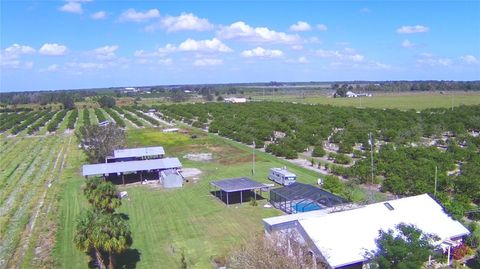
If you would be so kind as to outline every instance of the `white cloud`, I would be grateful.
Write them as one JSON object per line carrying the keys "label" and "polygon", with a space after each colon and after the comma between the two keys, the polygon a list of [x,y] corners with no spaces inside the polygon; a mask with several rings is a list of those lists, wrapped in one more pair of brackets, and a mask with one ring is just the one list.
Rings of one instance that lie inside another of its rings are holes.
{"label": "white cloud", "polygon": [[118,45],[114,45],[110,46],[107,45],[107,46],[100,47],[93,50],[93,53],[98,60],[111,60],[116,59],[116,55],[115,53],[119,47]]}
{"label": "white cloud", "polygon": [[196,66],[212,66],[219,65],[223,64],[223,60],[214,58],[206,58],[202,59],[198,59],[194,61],[193,65]]}
{"label": "white cloud", "polygon": [[50,65],[46,68],[38,70],[41,72],[54,72],[59,70],[60,68],[61,67],[57,64],[54,64]]}
{"label": "white cloud", "polygon": [[370,62],[369,68],[370,67],[374,69],[382,69],[386,70],[391,69],[391,66],[390,65],[379,62]]}
{"label": "white cloud", "polygon": [[298,21],[298,22],[290,26],[289,29],[291,31],[297,32],[301,32],[310,31],[311,29],[311,27],[307,22],[303,21]]}
{"label": "white cloud", "polygon": [[407,39],[405,39],[401,44],[402,47],[407,48],[409,49],[414,47],[415,45],[415,44]]}
{"label": "white cloud", "polygon": [[97,12],[96,12],[92,14],[91,13],[91,18],[95,20],[99,20],[106,19],[107,17],[107,13],[103,11],[99,11]]}
{"label": "white cloud", "polygon": [[223,42],[216,38],[214,38],[210,40],[201,40],[197,41],[190,38],[187,39],[178,46],[179,51],[188,51],[211,52],[232,52],[233,50],[223,43]]}
{"label": "white cloud", "polygon": [[174,52],[177,51],[177,48],[173,45],[169,43],[163,47],[159,48],[152,52],[147,52],[143,50],[137,50],[134,52],[134,56],[137,57],[141,58],[154,57],[162,57],[166,55]]}
{"label": "white cloud", "polygon": [[442,66],[444,67],[449,66],[453,63],[451,59],[447,58],[440,58],[436,57],[431,54],[427,53],[424,53],[420,54],[420,57],[416,62],[421,65],[438,66]]}
{"label": "white cloud", "polygon": [[174,62],[173,61],[171,58],[167,58],[165,59],[159,59],[158,62],[159,64],[166,65],[170,65]]}
{"label": "white cloud", "polygon": [[19,58],[23,55],[33,54],[36,52],[34,48],[24,45],[14,44],[9,47],[8,47],[1,51],[0,58],[0,64],[2,67],[13,68],[19,68],[23,67],[27,69],[29,69],[32,67],[29,67],[31,62],[26,62],[22,67],[22,62]]}
{"label": "white cloud", "polygon": [[291,49],[294,50],[302,50],[303,48],[303,46],[301,45],[295,45],[291,46]]}
{"label": "white cloud", "polygon": [[328,50],[320,49],[316,51],[316,55],[322,58],[332,58],[341,61],[346,61],[361,62],[364,60],[364,56],[356,52],[354,49],[350,48],[345,48],[341,51],[337,50]]}
{"label": "white cloud", "polygon": [[151,19],[160,17],[160,13],[158,9],[151,9],[147,11],[143,12],[138,11],[138,13],[135,9],[131,8],[122,13],[119,18],[119,21],[124,22],[143,22],[147,21]]}
{"label": "white cloud", "polygon": [[205,31],[213,29],[215,27],[207,20],[209,19],[200,18],[191,13],[181,13],[181,16],[167,16],[162,18],[158,23],[150,25],[145,28],[146,31],[153,31],[159,28],[166,30],[168,32],[172,32],[189,30],[198,31]]}
{"label": "white cloud", "polygon": [[318,30],[321,31],[325,31],[329,28],[324,24],[318,24],[317,27]]}
{"label": "white cloud", "polygon": [[278,32],[269,29],[265,27],[252,27],[248,25],[243,21],[239,21],[227,26],[221,27],[217,34],[219,38],[224,39],[235,39],[249,42],[260,43],[282,43],[289,44],[297,42],[300,38],[296,35],[290,35],[282,32]]}
{"label": "white cloud", "polygon": [[58,56],[65,55],[68,50],[66,46],[57,44],[58,43],[46,43],[40,48],[39,52],[43,55]]}
{"label": "white cloud", "polygon": [[404,34],[421,33],[427,32],[429,31],[429,27],[424,26],[420,25],[416,25],[414,26],[401,26],[401,27],[397,29],[397,33],[400,34]]}
{"label": "white cloud", "polygon": [[475,64],[479,63],[479,61],[475,56],[471,55],[463,55],[465,56],[461,56],[460,58],[464,63],[469,64]]}
{"label": "white cloud", "polygon": [[283,56],[283,52],[280,50],[275,50],[265,49],[261,47],[258,47],[251,50],[246,50],[241,53],[241,56],[244,57],[248,58],[255,57],[272,58],[281,57]]}
{"label": "white cloud", "polygon": [[90,62],[70,62],[66,64],[69,67],[76,69],[90,70],[94,70],[101,69],[106,67],[106,65],[102,63]]}
{"label": "white cloud", "polygon": [[16,44],[14,44],[9,47],[5,48],[1,54],[7,57],[15,57],[15,58],[23,54],[31,54],[35,53],[35,49],[29,46]]}
{"label": "white cloud", "polygon": [[60,11],[65,12],[78,14],[82,14],[83,13],[82,4],[77,1],[68,1],[67,3],[59,8]]}
{"label": "white cloud", "polygon": [[309,60],[304,56],[302,56],[296,59],[287,59],[286,62],[288,63],[305,64],[309,63]]}
{"label": "white cloud", "polygon": [[33,61],[27,61],[29,62],[25,62],[24,67],[26,69],[32,69],[34,64]]}
{"label": "white cloud", "polygon": [[304,64],[309,63],[308,59],[306,57],[302,56],[300,57],[299,57],[297,61],[299,62],[297,63],[301,63]]}

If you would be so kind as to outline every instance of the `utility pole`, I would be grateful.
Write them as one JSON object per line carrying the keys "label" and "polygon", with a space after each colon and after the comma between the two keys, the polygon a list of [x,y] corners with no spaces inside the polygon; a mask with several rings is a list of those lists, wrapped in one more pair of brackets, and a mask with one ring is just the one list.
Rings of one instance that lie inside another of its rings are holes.
{"label": "utility pole", "polygon": [[435,178],[434,197],[436,197],[437,187],[437,180],[438,182],[437,173],[437,166],[435,166]]}
{"label": "utility pole", "polygon": [[[372,186],[369,188],[373,188],[374,180],[374,170],[373,153],[373,146],[374,142],[372,133],[370,131],[369,136],[369,142],[371,149],[371,180]],[[370,189],[369,195],[371,196],[367,198],[371,201],[369,202],[373,202],[373,189]]]}
{"label": "utility pole", "polygon": [[256,145],[254,140],[253,142],[252,157],[252,176],[255,175],[255,149]]}
{"label": "utility pole", "polygon": [[454,94],[452,91],[451,100],[451,109],[453,112],[454,106]]}
{"label": "utility pole", "polygon": [[374,144],[372,133],[369,133],[369,143],[371,147],[371,174],[372,184],[374,184],[374,170],[373,153],[373,142]]}

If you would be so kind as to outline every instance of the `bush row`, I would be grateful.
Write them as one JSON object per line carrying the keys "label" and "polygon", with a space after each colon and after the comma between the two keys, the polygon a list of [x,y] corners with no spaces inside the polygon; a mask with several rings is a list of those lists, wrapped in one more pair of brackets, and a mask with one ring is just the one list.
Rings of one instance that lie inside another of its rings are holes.
{"label": "bush row", "polygon": [[17,125],[16,125],[11,129],[11,133],[15,135],[22,131],[32,124],[40,118],[44,116],[47,112],[48,111],[43,111],[39,113],[32,112],[21,124]]}
{"label": "bush row", "polygon": [[86,107],[83,111],[83,115],[82,116],[84,125],[91,125],[89,110]]}
{"label": "bush row", "polygon": [[42,118],[31,125],[30,126],[27,131],[28,134],[31,135],[35,133],[51,119],[56,112],[47,112]]}
{"label": "bush row", "polygon": [[67,128],[69,129],[73,129],[75,128],[75,124],[78,117],[78,109],[74,109],[70,114],[67,120]]}
{"label": "bush row", "polygon": [[95,108],[94,111],[99,123],[102,122],[106,121],[107,119],[100,108]]}
{"label": "bush row", "polygon": [[139,117],[147,121],[152,124],[152,125],[157,126],[159,125],[159,121],[139,111],[132,107],[126,107],[126,111],[127,110],[133,113]]}
{"label": "bush row", "polygon": [[59,126],[59,125],[63,120],[68,110],[62,110],[56,114],[52,120],[48,123],[47,128],[48,132],[53,132],[57,130]]}
{"label": "bush row", "polygon": [[124,120],[120,117],[118,113],[117,113],[113,110],[110,108],[104,108],[104,109],[113,119],[117,125],[124,128],[126,126]]}

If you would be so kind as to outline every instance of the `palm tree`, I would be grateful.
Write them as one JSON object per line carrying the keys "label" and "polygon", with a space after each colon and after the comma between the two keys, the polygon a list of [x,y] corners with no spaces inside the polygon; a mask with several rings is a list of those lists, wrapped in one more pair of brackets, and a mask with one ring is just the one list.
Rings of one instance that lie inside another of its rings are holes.
{"label": "palm tree", "polygon": [[100,242],[99,237],[95,235],[97,224],[98,215],[92,210],[87,210],[89,211],[84,211],[77,221],[76,230],[74,237],[74,242],[77,248],[81,251],[85,252],[89,252],[93,250],[98,263],[100,269],[106,268],[105,267],[103,258],[99,248],[98,247]]}
{"label": "palm tree", "polygon": [[118,214],[102,214],[98,220],[98,224],[95,229],[95,233],[98,237],[99,247],[108,254],[109,258],[109,268],[114,269],[115,259],[116,255],[124,252],[132,245],[132,241],[131,232],[127,222]]}
{"label": "palm tree", "polygon": [[110,182],[104,182],[97,178],[93,178],[95,179],[88,180],[85,188],[84,193],[89,203],[93,206],[96,211],[100,212],[104,212],[113,213],[115,209],[121,205],[121,201],[117,195],[117,187]]}

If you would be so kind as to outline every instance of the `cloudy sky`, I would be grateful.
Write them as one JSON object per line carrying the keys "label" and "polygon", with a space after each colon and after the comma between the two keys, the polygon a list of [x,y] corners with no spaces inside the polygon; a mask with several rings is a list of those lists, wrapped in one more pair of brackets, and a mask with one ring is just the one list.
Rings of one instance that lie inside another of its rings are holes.
{"label": "cloudy sky", "polygon": [[422,1],[418,2],[334,1],[113,1],[87,0],[47,1],[16,1],[9,0],[1,2],[1,91],[8,91],[172,84],[278,81],[386,80],[415,80],[419,79],[480,80],[480,1]]}

